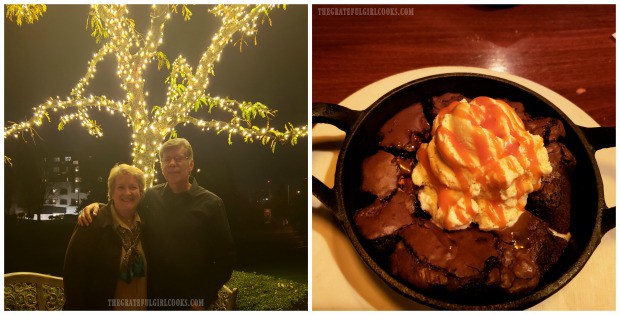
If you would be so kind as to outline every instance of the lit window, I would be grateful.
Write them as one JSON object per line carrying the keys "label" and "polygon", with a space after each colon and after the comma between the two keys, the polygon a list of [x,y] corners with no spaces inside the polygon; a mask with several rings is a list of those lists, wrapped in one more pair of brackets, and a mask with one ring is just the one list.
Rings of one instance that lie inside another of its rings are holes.
{"label": "lit window", "polygon": [[67,162],[72,160],[71,156],[67,156],[63,159],[65,159],[66,162],[67,160]]}
{"label": "lit window", "polygon": [[81,177],[75,177],[75,180],[73,180],[77,183],[81,182]]}

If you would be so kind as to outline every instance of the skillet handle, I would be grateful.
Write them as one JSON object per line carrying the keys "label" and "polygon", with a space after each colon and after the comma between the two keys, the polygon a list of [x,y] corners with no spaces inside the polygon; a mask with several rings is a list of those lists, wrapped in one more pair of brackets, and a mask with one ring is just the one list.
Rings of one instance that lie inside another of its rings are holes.
{"label": "skillet handle", "polygon": [[610,230],[616,227],[616,206],[608,208],[603,209],[602,215],[601,230],[601,237],[607,233]]}
{"label": "skillet handle", "polygon": [[344,212],[339,211],[335,192],[313,175],[312,180],[312,192],[315,197],[321,201],[336,219],[341,223],[345,220],[344,216],[345,216]]}
{"label": "skillet handle", "polygon": [[[350,132],[363,111],[352,110],[341,105],[316,102],[312,104],[312,121],[313,125],[317,123],[325,123],[333,125],[348,134]],[[345,221],[345,213],[339,209],[337,202],[336,193],[333,189],[331,189],[317,178],[313,175],[312,180],[312,194],[323,203],[337,220],[341,223]]]}
{"label": "skillet handle", "polygon": [[362,111],[353,110],[340,105],[327,103],[314,102],[312,106],[312,124],[321,123],[325,123],[333,125],[340,129],[346,133],[350,132],[353,126],[361,115]]}
{"label": "skillet handle", "polygon": [[579,127],[594,151],[596,151],[604,148],[615,147],[616,145],[616,126],[608,127],[585,127],[579,126]]}
{"label": "skillet handle", "polygon": [[[616,143],[616,126],[608,127],[579,127],[586,138],[592,149],[594,151],[610,147],[615,147]],[[616,206],[608,208],[604,208],[602,213],[601,232],[601,237],[607,233],[610,230],[616,227]]]}

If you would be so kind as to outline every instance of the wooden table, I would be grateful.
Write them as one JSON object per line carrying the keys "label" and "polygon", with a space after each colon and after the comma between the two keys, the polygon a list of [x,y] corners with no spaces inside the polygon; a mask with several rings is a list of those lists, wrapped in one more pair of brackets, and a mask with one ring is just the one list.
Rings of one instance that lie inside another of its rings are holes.
{"label": "wooden table", "polygon": [[[615,7],[607,5],[575,6],[528,5],[508,6],[415,5],[411,6],[332,6],[314,5],[312,23],[312,100],[318,102],[339,103],[370,84],[406,71],[439,66],[461,66],[482,68],[515,75],[540,84],[564,97],[603,126],[615,126],[615,38]],[[425,309],[422,305],[414,303],[394,292],[366,267],[325,208],[314,197],[313,202],[313,308],[343,310],[372,309]],[[563,289],[534,308],[546,310],[573,309],[615,309],[615,228],[607,234],[582,272]],[[323,132],[324,125],[318,125],[313,131],[313,173],[331,187],[339,143],[345,136],[337,131]],[[609,206],[615,206],[615,148],[605,151],[607,160],[599,163],[605,182],[606,201]],[[317,166],[325,160],[329,161],[327,166]],[[402,15],[386,15],[388,11]]]}
{"label": "wooden table", "polygon": [[[610,5],[575,6],[571,5],[466,6],[456,5],[372,6],[327,6],[314,5],[312,9],[312,101],[337,103],[360,88],[385,77],[408,70],[436,66],[472,66],[510,73],[534,81],[551,89],[573,102],[603,126],[615,126],[615,39],[611,36],[615,31],[615,7]],[[388,7],[404,14],[411,13],[406,8],[413,8],[413,15],[342,15],[359,13],[374,14],[385,12]]]}

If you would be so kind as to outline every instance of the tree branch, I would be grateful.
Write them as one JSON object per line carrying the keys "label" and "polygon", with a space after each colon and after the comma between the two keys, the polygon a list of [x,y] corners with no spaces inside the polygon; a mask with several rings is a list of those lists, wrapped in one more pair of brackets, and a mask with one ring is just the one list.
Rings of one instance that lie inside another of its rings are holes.
{"label": "tree branch", "polygon": [[271,9],[274,5],[256,5],[247,12],[246,6],[238,5],[232,5],[228,6],[222,5],[218,5],[210,12],[222,19],[222,25],[212,38],[211,43],[200,59],[197,69],[193,76],[188,81],[186,92],[178,102],[188,107],[187,112],[191,109],[192,105],[196,103],[208,86],[208,78],[209,74],[213,75],[214,71],[214,63],[219,60],[223,49],[232,39],[237,32],[242,32],[250,35],[256,33],[256,21],[261,14]]}
{"label": "tree branch", "polygon": [[294,146],[297,142],[298,138],[307,136],[307,126],[295,127],[289,123],[286,124],[284,133],[273,128],[260,128],[256,126],[252,126],[248,128],[240,125],[232,121],[227,122],[216,120],[204,120],[186,115],[183,119],[179,119],[179,123],[185,125],[189,123],[194,125],[204,131],[215,131],[218,135],[223,132],[228,133],[228,142],[232,145],[232,136],[237,135],[243,137],[244,141],[252,143],[256,140],[260,140],[262,145],[269,145],[274,152],[277,143],[284,143],[291,142]]}
{"label": "tree branch", "polygon": [[55,112],[60,111],[64,111],[75,108],[77,113],[67,113],[60,118],[59,129],[62,129],[67,122],[74,120],[81,120],[83,125],[89,129],[89,133],[98,136],[102,134],[100,128],[91,120],[86,112],[88,108],[105,108],[111,112],[117,111],[125,115],[126,110],[122,103],[107,99],[105,96],[92,96],[88,98],[74,99],[70,98],[64,101],[57,99],[50,99],[46,102],[34,108],[34,114],[29,120],[18,123],[13,123],[11,126],[5,127],[4,134],[5,138],[12,136],[18,138],[22,132],[27,131],[36,126],[40,126],[45,118],[50,122],[49,110]]}
{"label": "tree branch", "polygon": [[111,45],[110,43],[106,43],[100,48],[98,52],[94,54],[93,58],[89,62],[89,64],[86,75],[81,78],[80,80],[72,90],[70,95],[75,98],[81,98],[86,86],[89,86],[89,81],[93,78],[96,71],[96,67],[99,62],[103,60],[105,56],[112,52]]}
{"label": "tree branch", "polygon": [[165,23],[170,17],[170,5],[154,5],[151,7],[151,11],[150,18],[151,16],[150,26],[143,46],[139,49],[138,53],[142,62],[138,65],[138,68],[142,68],[152,61],[158,49],[163,42],[163,36]]}

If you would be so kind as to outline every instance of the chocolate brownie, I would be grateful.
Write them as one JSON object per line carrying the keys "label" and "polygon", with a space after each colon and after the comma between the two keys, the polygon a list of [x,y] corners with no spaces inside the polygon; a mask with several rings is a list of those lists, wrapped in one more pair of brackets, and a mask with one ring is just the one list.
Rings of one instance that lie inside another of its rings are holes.
{"label": "chocolate brownie", "polygon": [[565,137],[566,133],[563,125],[561,121],[555,118],[548,117],[544,117],[528,121],[529,122],[524,122],[525,129],[532,134],[541,136],[543,138],[545,145],[549,145],[550,143],[555,142]]}
{"label": "chocolate brownie", "polygon": [[430,126],[424,115],[422,104],[417,103],[402,110],[385,123],[381,128],[379,132],[380,146],[387,149],[394,149],[403,150],[407,152],[415,152],[423,141],[428,141],[430,134]]}
{"label": "chocolate brownie", "polygon": [[415,197],[412,192],[407,192],[399,189],[388,201],[382,201],[378,199],[372,204],[358,211],[354,216],[354,220],[360,231],[365,238],[370,240],[393,234],[401,228],[412,224],[413,220],[411,215],[414,209],[414,201]]}
{"label": "chocolate brownie", "polygon": [[514,225],[497,232],[500,239],[498,249],[501,253],[498,278],[488,280],[490,284],[497,284],[509,293],[514,294],[528,291],[536,287],[541,277],[552,265],[556,263],[568,243],[564,239],[554,236],[550,231],[547,224],[526,210]]}
{"label": "chocolate brownie", "polygon": [[432,104],[433,106],[431,112],[432,119],[434,119],[442,108],[449,106],[451,103],[465,99],[470,102],[470,99],[461,94],[457,93],[445,93],[439,96],[432,97]]}
{"label": "chocolate brownie", "polygon": [[576,160],[567,147],[561,143],[554,142],[546,146],[552,168],[552,172],[542,177],[541,182],[541,189],[532,193],[528,196],[527,209],[540,218],[549,224],[551,228],[558,232],[566,234],[569,230],[570,224],[570,205],[571,192],[570,175],[576,164]]}
{"label": "chocolate brownie", "polygon": [[402,239],[390,257],[390,273],[418,287],[426,289],[437,289],[458,290],[464,288],[483,290],[485,286],[496,287],[510,294],[516,294],[528,291],[537,286],[542,275],[556,262],[567,245],[567,241],[552,234],[546,223],[528,212],[524,212],[513,226],[499,231],[486,232],[473,227],[464,230],[448,231],[441,229],[426,219],[420,218],[414,219],[414,223],[400,230],[399,235]]}
{"label": "chocolate brownie", "polygon": [[[362,162],[362,191],[373,193],[376,197],[373,203],[358,210],[353,217],[359,232],[367,241],[371,253],[382,255],[375,260],[382,262],[394,276],[419,289],[449,291],[468,293],[477,292],[504,292],[508,294],[520,294],[530,291],[538,285],[541,278],[558,260],[568,243],[566,239],[555,236],[552,230],[566,234],[570,226],[570,175],[577,162],[566,146],[559,142],[565,137],[564,127],[559,120],[547,117],[533,117],[526,113],[522,103],[505,100],[523,121],[526,128],[530,133],[543,136],[553,171],[541,178],[541,189],[529,195],[526,210],[513,226],[495,231],[481,231],[475,224],[466,229],[453,231],[441,229],[431,222],[428,214],[421,209],[417,199],[418,186],[413,185],[410,177],[416,161],[412,157],[411,153],[416,151],[422,142],[430,140],[430,126],[424,117],[435,117],[440,110],[454,102],[469,98],[457,93],[447,93],[432,98],[426,108],[421,104],[415,104],[404,109],[383,125],[377,136],[377,152]],[[424,107],[429,111],[425,116]]]}
{"label": "chocolate brownie", "polygon": [[385,198],[391,194],[398,186],[398,182],[399,168],[393,155],[380,149],[377,153],[365,159],[362,163],[362,191],[369,192],[381,199]]}
{"label": "chocolate brownie", "polygon": [[515,111],[520,119],[525,123],[531,120],[532,119],[530,115],[529,114],[525,112],[525,109],[523,103],[519,102],[515,102],[503,99],[501,99],[505,102]]}

